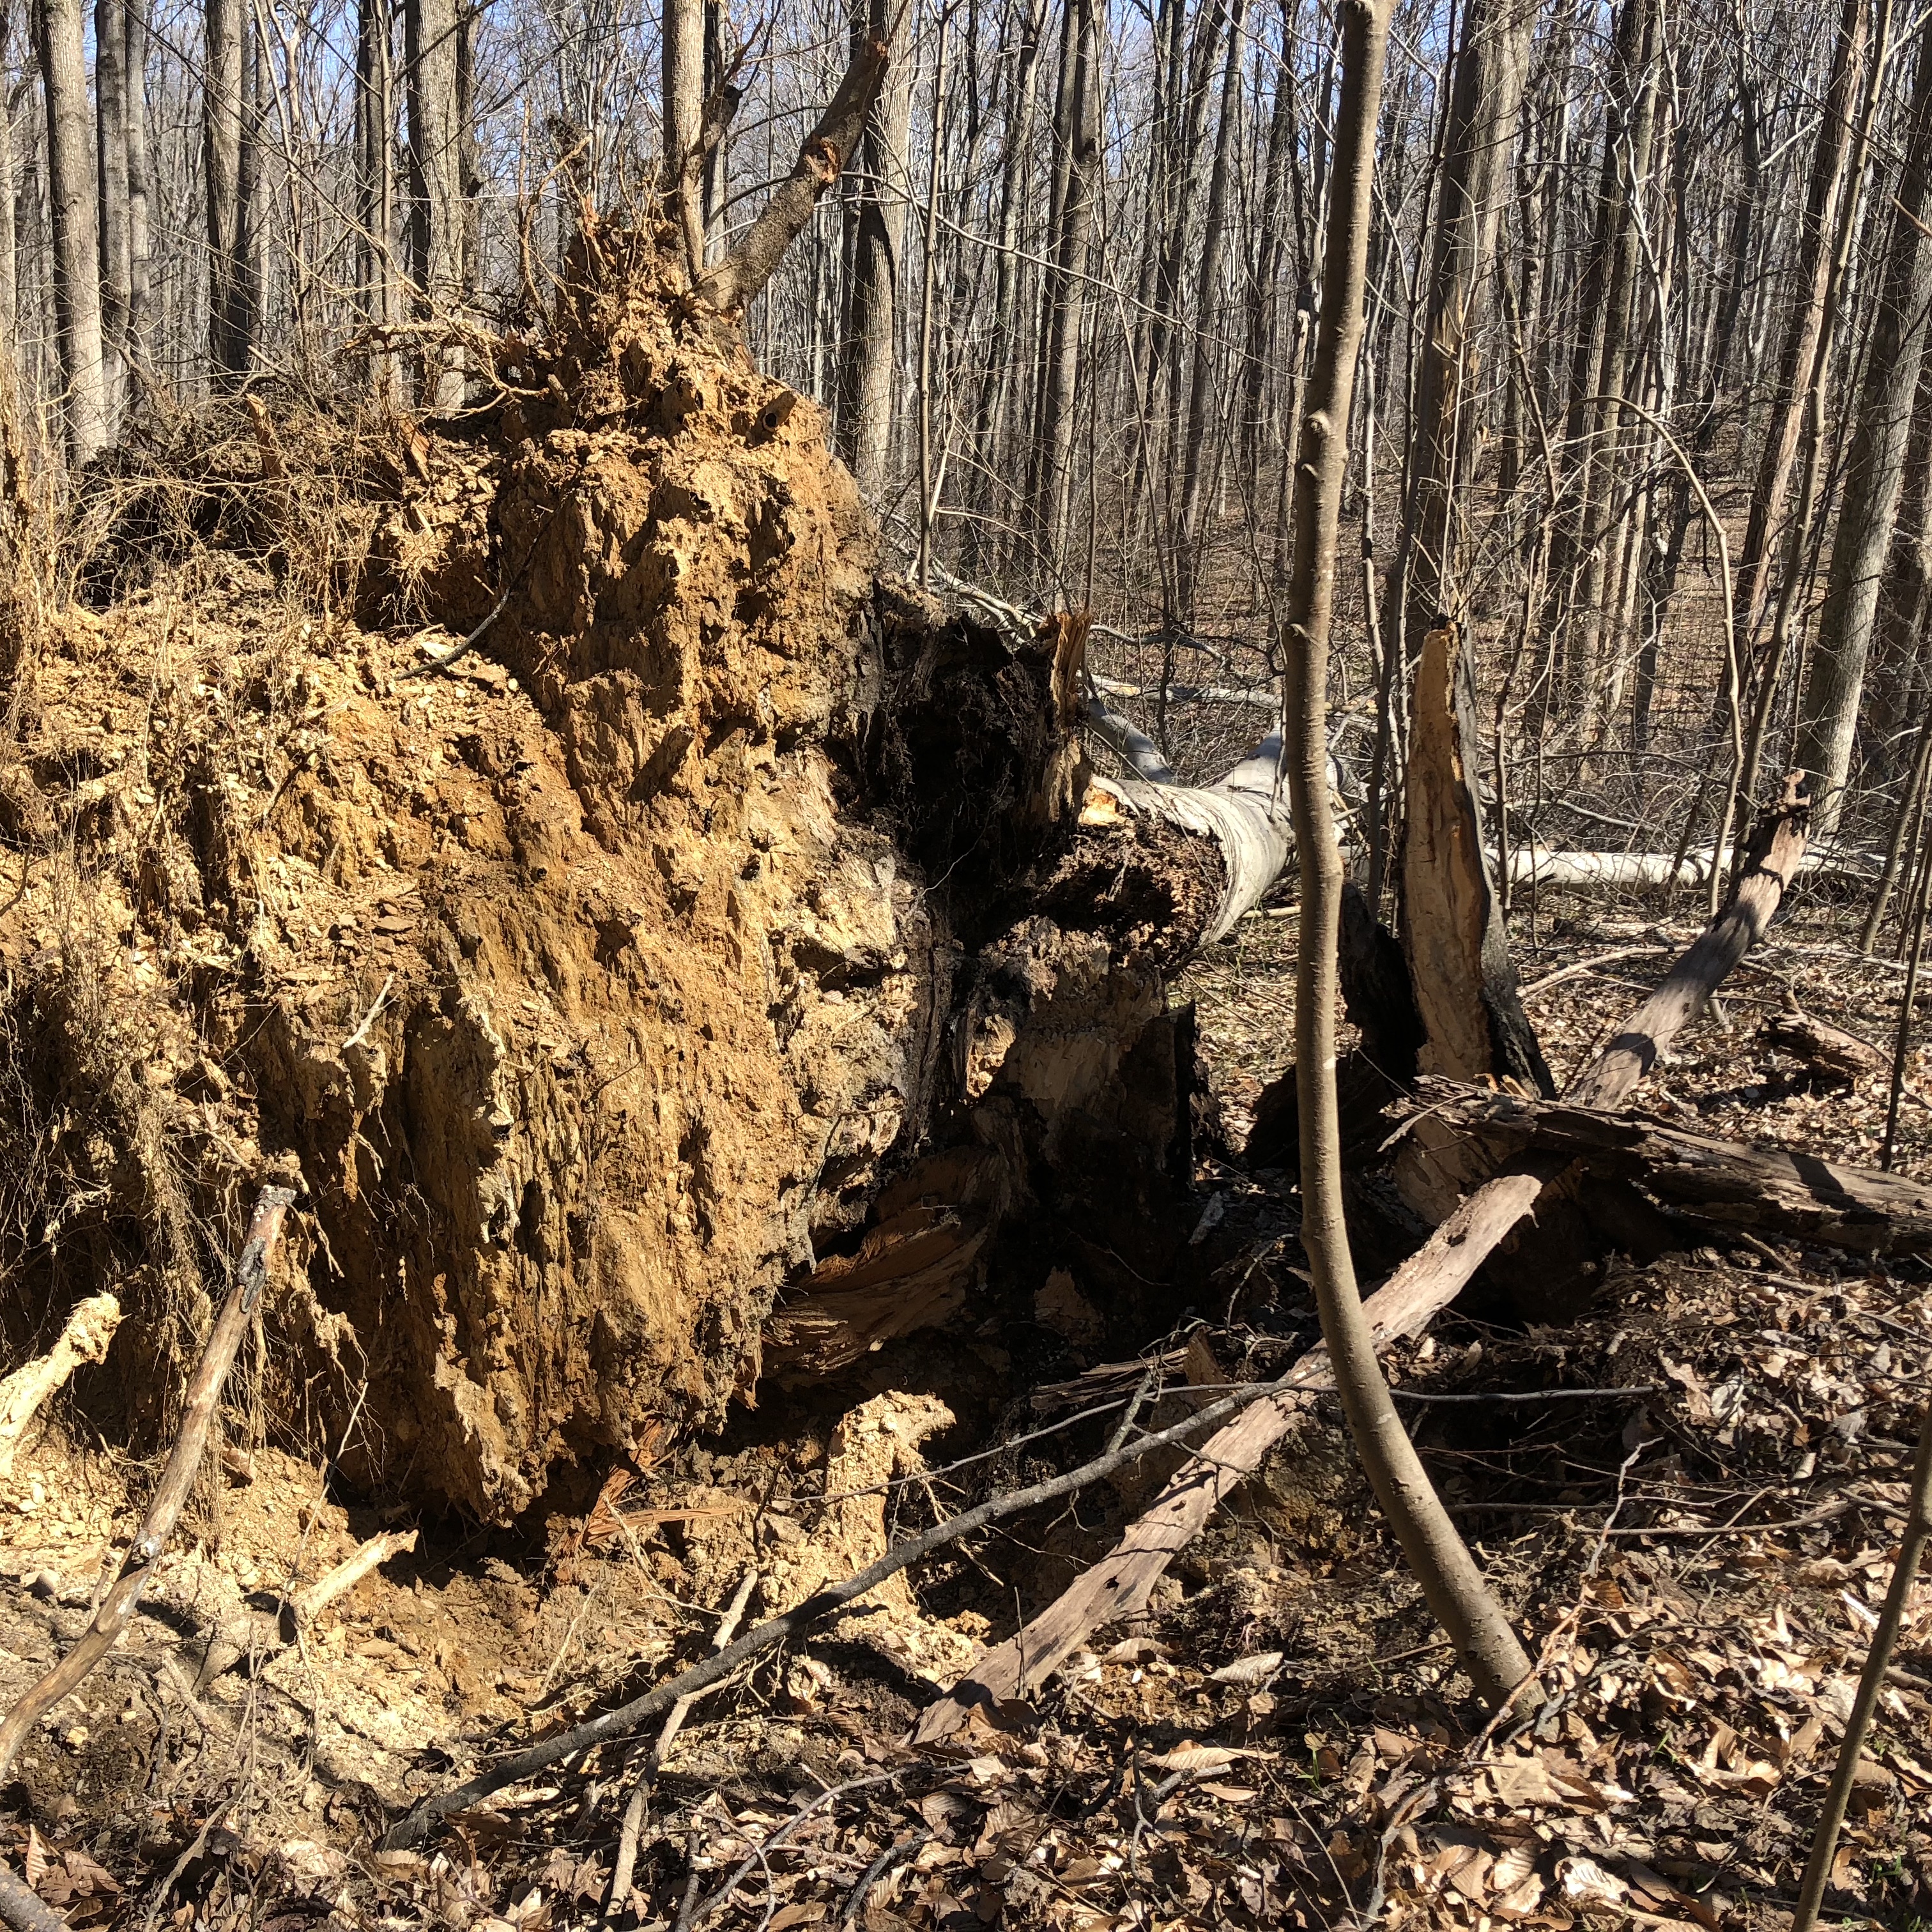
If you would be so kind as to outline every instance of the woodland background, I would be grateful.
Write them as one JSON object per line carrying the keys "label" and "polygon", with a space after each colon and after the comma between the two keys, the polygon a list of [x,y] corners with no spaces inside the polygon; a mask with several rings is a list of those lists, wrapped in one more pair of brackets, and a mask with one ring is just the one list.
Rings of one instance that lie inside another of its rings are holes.
{"label": "woodland background", "polygon": [[[1924,173],[1932,153],[1932,25],[1894,2],[1561,4],[1400,8],[1379,130],[1366,339],[1350,429],[1352,454],[1334,745],[1378,884],[1403,748],[1406,674],[1437,601],[1476,622],[1484,748],[1509,842],[1695,853],[1787,763],[1819,772],[1821,818],[1876,872],[1908,818],[1925,704],[1932,386],[1920,382],[1932,282]],[[1217,768],[1257,734],[1287,570],[1292,430],[1312,349],[1337,81],[1335,24],[1319,5],[909,0],[903,7],[685,9],[703,65],[682,80],[693,126],[722,127],[694,193],[712,260],[742,232],[837,84],[857,34],[889,39],[894,53],[864,142],[747,317],[754,356],[831,412],[836,442],[902,556],[938,590],[956,577],[1025,606],[1090,604],[1135,712],[1184,772]],[[586,206],[622,212],[655,191],[662,167],[664,34],[650,8],[548,0],[362,0],[358,6],[44,0],[8,20],[0,314],[31,433],[82,459],[238,388],[303,400],[486,400],[489,334],[534,319]],[[1432,565],[1418,494],[1445,460],[1456,478],[1450,584]],[[1444,312],[1460,411],[1432,390],[1420,350]],[[1478,236],[1454,220],[1474,181]]]}

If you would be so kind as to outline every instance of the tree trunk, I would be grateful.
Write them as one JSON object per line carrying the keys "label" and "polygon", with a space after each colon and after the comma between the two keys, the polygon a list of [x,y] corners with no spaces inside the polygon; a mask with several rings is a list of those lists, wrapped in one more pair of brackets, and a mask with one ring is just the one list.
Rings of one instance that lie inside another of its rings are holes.
{"label": "tree trunk", "polygon": [[244,0],[206,0],[204,18],[203,155],[209,260],[209,353],[213,378],[217,390],[236,390],[246,381],[252,368],[256,304],[249,235],[252,213],[244,201],[244,34],[246,29]]}
{"label": "tree trunk", "polygon": [[1928,337],[1928,305],[1932,305],[1932,244],[1926,222],[1932,172],[1932,22],[1922,28],[1911,114],[1903,138],[1904,171],[1894,201],[1882,282],[1850,450],[1824,607],[1809,668],[1793,760],[1814,776],[1814,818],[1822,833],[1835,826],[1846,783],[1886,565],[1900,500],[1912,412]]}
{"label": "tree trunk", "polygon": [[118,0],[125,26],[126,152],[128,231],[128,305],[126,334],[128,359],[134,367],[145,368],[153,355],[152,260],[154,178],[148,128],[146,82],[150,37],[150,0]]}
{"label": "tree trunk", "polygon": [[694,278],[705,267],[699,154],[704,104],[705,0],[665,0],[662,31],[662,104],[664,146],[663,187],[665,199],[681,229],[690,271]]}
{"label": "tree trunk", "polygon": [[130,287],[130,247],[128,145],[128,94],[126,70],[127,30],[122,0],[94,0],[98,232],[103,345],[103,387],[110,436],[124,404]]}
{"label": "tree trunk", "polygon": [[1466,624],[1460,563],[1465,502],[1478,438],[1463,398],[1477,378],[1474,350],[1490,283],[1501,212],[1512,179],[1512,158],[1538,8],[1526,0],[1480,0],[1468,16],[1458,52],[1437,211],[1427,315],[1417,374],[1405,540],[1390,599],[1402,638],[1422,638],[1445,616]]}
{"label": "tree trunk", "polygon": [[858,158],[859,178],[848,186],[848,272],[839,376],[838,447],[867,501],[876,503],[883,497],[890,479],[895,400],[898,392],[898,310],[909,199],[906,163],[912,107],[911,74],[903,55],[906,14],[884,0],[855,0],[850,19],[854,53],[868,41],[882,43],[896,24],[902,37],[890,50],[885,75],[867,118]]}
{"label": "tree trunk", "polygon": [[1868,0],[1844,0],[1806,192],[1798,249],[1798,298],[1787,321],[1739,566],[1745,639],[1754,645],[1766,605],[1775,529],[1781,514],[1802,428],[1803,403],[1812,386],[1833,253],[1836,212],[1844,190],[1846,164],[1867,49]]}
{"label": "tree trunk", "polygon": [[1222,262],[1228,230],[1234,129],[1240,115],[1241,66],[1247,46],[1242,33],[1246,0],[1228,0],[1228,34],[1199,262],[1176,556],[1177,616],[1190,629],[1195,624],[1196,586],[1206,535],[1202,527],[1202,484],[1207,470],[1212,387],[1226,305],[1221,287]]}
{"label": "tree trunk", "polygon": [[[16,211],[16,176],[12,88],[0,85],[0,393],[10,401],[17,395],[20,372],[18,341],[20,314]],[[10,4],[0,4],[0,69],[4,69],[12,38]]]}
{"label": "tree trunk", "polygon": [[108,443],[96,205],[81,0],[34,0],[34,20],[48,130],[48,188],[56,324],[64,400],[65,440],[70,463],[76,470],[92,460]]}
{"label": "tree trunk", "polygon": [[[457,0],[404,0],[410,189],[410,270],[418,316],[434,331],[460,321],[463,307],[465,211],[462,185],[462,133]],[[427,340],[423,365],[423,400],[438,410],[460,407],[464,391],[464,361],[460,346],[432,334]],[[701,85],[701,8],[698,14],[699,40],[694,84]]]}
{"label": "tree trunk", "polygon": [[1065,65],[1054,124],[1056,144],[1066,156],[1065,184],[1055,238],[1039,440],[1040,467],[1031,526],[1043,556],[1055,561],[1060,556],[1070,494],[1075,409],[1087,299],[1088,256],[1094,218],[1093,175],[1099,152],[1100,74],[1095,0],[1066,0],[1070,24],[1071,57]]}
{"label": "tree trunk", "polygon": [[394,121],[393,15],[391,0],[358,0],[356,112],[358,275],[363,322],[371,338],[365,365],[372,393],[400,402],[401,369],[391,334],[399,322],[394,256],[395,193],[393,135]]}
{"label": "tree trunk", "polygon": [[1284,747],[1303,888],[1295,1006],[1304,1246],[1342,1408],[1364,1467],[1412,1571],[1484,1700],[1498,1708],[1514,1701],[1533,1668],[1436,1493],[1401,1423],[1377,1362],[1375,1336],[1359,1295],[1343,1218],[1340,1135],[1335,1084],[1335,1010],[1342,869],[1328,797],[1325,690],[1354,367],[1361,340],[1376,122],[1392,0],[1343,0],[1342,96],[1336,117],[1334,205],[1329,225],[1322,315],[1294,494],[1295,558],[1282,644],[1288,667]]}

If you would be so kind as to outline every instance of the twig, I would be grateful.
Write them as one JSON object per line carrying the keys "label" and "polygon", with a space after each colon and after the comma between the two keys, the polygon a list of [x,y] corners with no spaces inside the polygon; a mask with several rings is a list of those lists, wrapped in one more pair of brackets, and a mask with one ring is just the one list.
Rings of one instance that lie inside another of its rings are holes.
{"label": "twig", "polygon": [[802,1808],[760,1844],[737,1866],[725,1885],[700,1905],[687,1922],[681,1914],[680,1925],[701,1925],[729,1903],[755,1864],[760,1864],[821,1808],[852,1792],[896,1781],[910,1772],[926,1768],[923,1764],[912,1763],[830,1786]]}
{"label": "twig", "polygon": [[404,682],[435,672],[446,671],[476,648],[506,610],[524,573],[520,568],[506,583],[496,603],[477,626],[450,650],[400,673],[397,682]]}
{"label": "twig", "polygon": [[48,1905],[8,1868],[0,1864],[0,1920],[15,1932],[69,1932],[65,1917]]}
{"label": "twig", "polygon": [[367,1040],[370,1029],[387,1000],[394,984],[394,974],[392,972],[386,975],[385,981],[375,1000],[356,1029],[342,1043],[340,1052],[362,1043]]}
{"label": "twig", "polygon": [[700,1691],[733,1674],[742,1664],[833,1613],[925,1556],[995,1522],[1075,1493],[1150,1452],[1184,1440],[1295,1383],[1292,1372],[1287,1384],[1255,1384],[1163,1430],[1028,1488],[992,1497],[892,1548],[862,1570],[816,1593],[793,1609],[757,1627],[724,1649],[648,1693],[490,1766],[460,1786],[424,1800],[384,1835],[380,1850],[407,1850],[419,1844],[437,1820],[598,1744],[632,1736],[684,1696]]}
{"label": "twig", "polygon": [[295,1192],[286,1186],[269,1186],[261,1189],[230,1288],[186,1394],[181,1427],[146,1517],[86,1631],[69,1654],[21,1696],[0,1726],[0,1780],[4,1779],[25,1738],[37,1722],[79,1686],[128,1628],[142,1593],[178,1519],[198,1471],[219,1399],[237,1350],[253,1316],[272,1250]]}
{"label": "twig", "polygon": [[[605,1916],[610,1918],[622,1908],[631,1892],[640,1835],[650,1794],[672,1744],[701,1690],[680,1696],[673,1706],[660,1733],[636,1780],[623,1816]],[[759,1574],[755,1567],[748,1568],[722,1616],[711,1643],[713,1652],[721,1652],[730,1643],[748,1604]]]}
{"label": "twig", "polygon": [[1664,1384],[1645,1384],[1610,1388],[1560,1388],[1525,1392],[1486,1391],[1474,1393],[1430,1393],[1395,1387],[1390,1391],[1396,1399],[1429,1403],[1538,1402],[1552,1399],[1581,1399],[1637,1395],[1664,1392]]}
{"label": "twig", "polygon": [[1634,957],[1653,956],[1669,952],[1670,947],[1655,945],[1639,945],[1616,949],[1586,961],[1574,963],[1545,975],[1521,988],[1518,998],[1525,1001],[1562,982],[1591,972],[1610,963]]}
{"label": "twig", "polygon": [[1908,1503],[1908,1517],[1886,1596],[1870,1641],[1852,1711],[1846,1723],[1836,1766],[1807,1866],[1790,1932],[1813,1932],[1834,1863],[1837,1845],[1864,1742],[1882,1690],[1925,1543],[1932,1534],[1932,1404],[1928,1404],[1922,1422]]}
{"label": "twig", "polygon": [[932,1838],[931,1832],[920,1829],[894,1841],[872,1862],[849,1892],[840,1915],[840,1924],[848,1926],[855,1922],[870,1891],[896,1866],[918,1852]]}

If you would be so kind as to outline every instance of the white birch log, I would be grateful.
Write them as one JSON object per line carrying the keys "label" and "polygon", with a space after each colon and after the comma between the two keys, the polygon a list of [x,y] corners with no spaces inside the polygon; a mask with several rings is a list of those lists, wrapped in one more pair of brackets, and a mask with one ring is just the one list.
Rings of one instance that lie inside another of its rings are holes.
{"label": "white birch log", "polygon": [[1219,782],[1205,788],[1181,786],[1150,740],[1094,698],[1089,702],[1089,728],[1142,776],[1132,779],[1092,778],[1081,816],[1083,824],[1104,824],[1115,816],[1154,817],[1216,842],[1222,855],[1226,882],[1219,907],[1198,942],[1203,947],[1227,935],[1280,877],[1294,848],[1288,798],[1280,770],[1280,738],[1272,734]]}

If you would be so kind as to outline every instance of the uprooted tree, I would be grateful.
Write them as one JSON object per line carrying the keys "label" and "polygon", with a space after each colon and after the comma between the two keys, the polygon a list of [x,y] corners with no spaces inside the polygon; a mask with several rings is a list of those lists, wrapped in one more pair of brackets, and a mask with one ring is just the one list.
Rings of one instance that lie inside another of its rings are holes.
{"label": "uprooted tree", "polygon": [[[458,420],[337,438],[327,464],[358,553],[309,577],[360,617],[292,616],[270,578],[219,554],[230,539],[300,584],[321,511],[262,416],[208,460],[222,491],[126,464],[93,579],[123,594],[23,644],[0,813],[28,857],[0,924],[10,1034],[4,1264],[29,1321],[112,1282],[134,1336],[108,1365],[133,1415],[153,1410],[200,1322],[242,1188],[267,1158],[298,1170],[305,1191],[268,1294],[269,1373],[361,1475],[503,1520],[538,1498],[556,1471],[628,1451],[654,1422],[712,1422],[765,1377],[818,1375],[965,1304],[1000,1245],[1042,1226],[1131,1325],[1186,1230],[1159,1210],[1186,1186],[1190,1030],[1165,992],[1174,967],[1266,890],[1289,848],[1271,766],[1211,794],[1090,784],[1079,739],[1084,622],[1061,618],[1033,634],[956,619],[878,572],[874,530],[812,404],[754,368],[735,320],[854,143],[884,56],[866,44],[787,182],[731,256],[701,270],[674,220],[643,232],[584,221],[545,326],[494,344],[495,400]],[[138,590],[152,557],[215,500],[220,539]]]}

